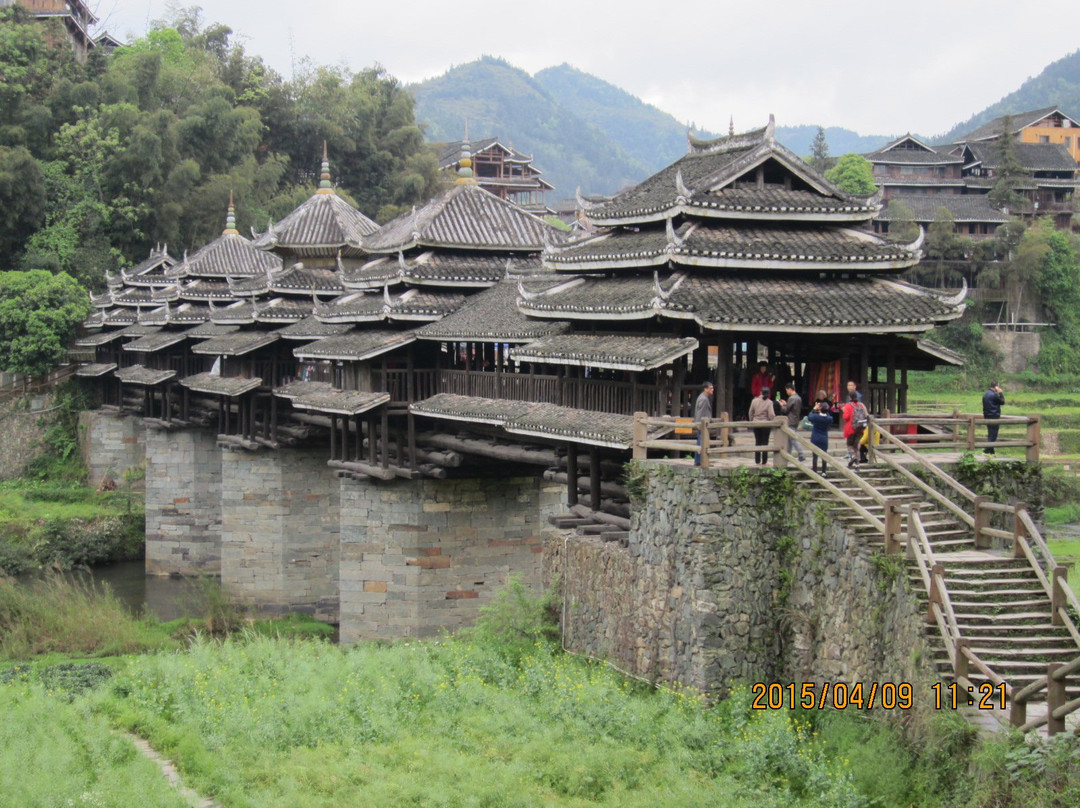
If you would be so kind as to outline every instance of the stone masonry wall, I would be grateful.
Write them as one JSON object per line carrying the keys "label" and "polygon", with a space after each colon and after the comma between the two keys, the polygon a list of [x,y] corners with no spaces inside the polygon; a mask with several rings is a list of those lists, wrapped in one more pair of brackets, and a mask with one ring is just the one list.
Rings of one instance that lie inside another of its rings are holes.
{"label": "stone masonry wall", "polygon": [[108,474],[117,482],[121,482],[126,471],[142,467],[146,461],[145,427],[140,417],[128,415],[124,416],[93,411],[83,411],[79,415],[80,452],[89,472],[88,485],[97,488]]}
{"label": "stone masonry wall", "polygon": [[221,572],[223,590],[261,609],[276,612],[299,611],[336,623],[339,617],[338,572],[339,512],[339,480],[327,466],[324,451],[291,449],[279,452],[222,452],[222,481]]}
{"label": "stone masonry wall", "polygon": [[214,436],[201,430],[164,430],[144,429],[146,439],[146,567],[149,574],[219,574],[221,570],[222,475],[221,451],[217,448]]}
{"label": "stone masonry wall", "polygon": [[520,574],[526,586],[541,587],[541,553],[545,536],[549,531],[547,517],[565,509],[564,486],[533,477],[519,478],[360,482],[344,479],[341,484],[341,642],[350,643],[365,639],[431,636],[469,624],[512,572]]}
{"label": "stone masonry wall", "polygon": [[568,650],[605,659],[634,676],[679,683],[722,697],[736,683],[760,681],[905,681],[924,676],[926,660],[914,598],[906,589],[900,557],[884,560],[852,538],[794,486],[786,474],[773,470],[705,470],[646,463],[628,546],[578,536],[548,541],[545,574],[549,581],[559,577],[564,605],[563,637]]}

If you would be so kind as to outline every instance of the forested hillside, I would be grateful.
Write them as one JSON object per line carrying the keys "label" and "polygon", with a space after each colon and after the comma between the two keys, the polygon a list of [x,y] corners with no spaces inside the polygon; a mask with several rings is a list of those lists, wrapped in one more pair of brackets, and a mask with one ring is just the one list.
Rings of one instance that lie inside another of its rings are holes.
{"label": "forested hillside", "polygon": [[950,142],[999,116],[1058,105],[1063,111],[1072,116],[1080,116],[1080,49],[1050,64],[1038,75],[1025,81],[1018,89],[1004,96],[1001,100],[956,126],[934,141],[938,142]]}
{"label": "forested hillside", "polygon": [[438,181],[436,159],[414,119],[412,98],[393,78],[375,67],[353,75],[339,68],[314,67],[287,82],[235,42],[229,27],[201,24],[197,10],[183,10],[139,40],[109,56],[96,52],[84,66],[75,61],[57,22],[35,22],[18,6],[0,10],[0,205],[6,214],[0,221],[0,269],[43,269],[68,272],[93,289],[101,286],[105,273],[143,258],[150,244],[164,242],[175,255],[201,246],[221,231],[230,190],[236,193],[238,223],[243,232],[284,214],[313,191],[324,139],[328,140],[335,181],[370,215],[384,220],[435,192]]}
{"label": "forested hillside", "polygon": [[[533,76],[499,59],[485,57],[410,88],[417,100],[417,116],[426,126],[426,136],[435,142],[462,139],[466,117],[470,134],[478,138],[497,134],[532,156],[556,188],[555,199],[572,196],[579,185],[585,193],[612,193],[629,183],[636,183],[674,161],[686,151],[687,124],[616,86],[566,64],[541,70]],[[872,151],[892,139],[886,136],[862,136],[844,128],[830,127],[825,130],[831,155]],[[817,125],[777,126],[777,139],[800,155],[809,155]],[[766,121],[734,121],[740,131],[765,125]],[[696,129],[695,134],[705,138],[718,134]]]}

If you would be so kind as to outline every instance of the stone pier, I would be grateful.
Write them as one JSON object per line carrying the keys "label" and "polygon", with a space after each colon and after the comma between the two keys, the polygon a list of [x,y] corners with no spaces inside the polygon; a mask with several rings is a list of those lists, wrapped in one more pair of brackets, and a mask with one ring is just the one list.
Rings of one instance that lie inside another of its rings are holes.
{"label": "stone pier", "polygon": [[149,428],[144,430],[146,443],[146,566],[148,574],[220,574],[222,505],[222,452],[217,448],[214,436],[202,430],[190,429],[173,431]]}
{"label": "stone pier", "polygon": [[325,451],[293,449],[282,451],[222,452],[221,578],[224,591],[262,610],[277,612],[300,611],[331,622],[338,622],[338,558],[340,482],[326,463]]}
{"label": "stone pier", "polygon": [[141,469],[146,460],[145,429],[141,417],[94,411],[82,411],[79,416],[80,449],[84,462],[88,469],[88,485],[97,488],[108,474],[118,483],[123,482],[125,473],[131,470]]}
{"label": "stone pier", "polygon": [[541,554],[545,537],[551,534],[547,517],[565,510],[565,486],[536,477],[403,481],[385,483],[341,481],[341,639],[344,644],[364,639],[432,636],[472,623],[480,606],[486,604],[512,573],[519,574],[526,585],[539,590],[542,576]]}

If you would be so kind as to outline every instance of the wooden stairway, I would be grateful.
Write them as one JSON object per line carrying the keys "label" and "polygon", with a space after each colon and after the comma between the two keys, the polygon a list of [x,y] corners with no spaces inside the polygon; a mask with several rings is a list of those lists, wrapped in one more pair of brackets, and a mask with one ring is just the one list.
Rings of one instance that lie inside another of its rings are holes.
{"label": "wooden stairway", "polygon": [[[906,505],[920,505],[916,514],[907,514],[905,533],[894,536],[893,552],[906,545],[908,579],[927,619],[923,632],[933,655],[933,665],[943,681],[957,681],[965,705],[969,687],[976,698],[992,686],[1004,686],[1010,698],[1011,715],[998,711],[999,722],[1030,729],[1046,723],[1052,732],[1080,727],[1080,635],[1075,597],[1062,595],[1063,581],[1036,564],[1033,546],[1044,556],[1042,565],[1053,569],[1054,563],[1028,516],[1013,509],[1014,518],[1026,520],[1015,553],[977,549],[973,525],[958,518],[956,509],[944,508],[939,494],[931,497],[911,483],[892,462],[862,467],[857,478],[845,470],[843,461],[832,457],[826,480],[788,454],[787,461],[803,472],[797,484],[826,499],[832,517],[868,545],[884,547],[886,534],[897,529],[897,521],[886,522],[886,509]],[[1048,702],[1068,714],[1053,721],[1047,720]]]}

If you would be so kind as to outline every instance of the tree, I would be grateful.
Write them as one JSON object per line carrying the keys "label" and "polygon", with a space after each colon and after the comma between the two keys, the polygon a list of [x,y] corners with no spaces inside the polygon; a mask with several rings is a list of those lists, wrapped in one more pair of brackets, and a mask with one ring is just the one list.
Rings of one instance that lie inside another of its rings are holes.
{"label": "tree", "polygon": [[46,206],[46,195],[44,178],[37,162],[25,147],[7,148],[0,145],[0,208],[4,215],[0,218],[0,259],[7,261],[11,256],[20,252],[25,242],[44,221]]}
{"label": "tree", "polygon": [[89,313],[91,306],[85,289],[66,273],[55,275],[43,270],[0,272],[0,352],[5,370],[36,375],[47,372],[63,358],[67,346],[74,337],[78,326]]}
{"label": "tree", "polygon": [[908,244],[915,241],[919,234],[919,226],[916,221],[913,210],[903,202],[893,200],[889,202],[888,208],[889,216],[889,239],[896,242]]}
{"label": "tree", "polygon": [[819,126],[812,143],[812,148],[811,155],[808,161],[812,168],[819,172],[824,173],[834,167],[836,160],[830,157],[825,131],[823,127]]}
{"label": "tree", "polygon": [[959,280],[960,274],[945,263],[949,261],[961,261],[966,259],[972,247],[971,241],[956,234],[954,217],[946,208],[942,207],[936,211],[934,220],[929,226],[924,244],[924,252],[927,259],[936,262],[936,276],[933,282],[940,287]]}
{"label": "tree", "polygon": [[826,178],[848,194],[863,196],[874,194],[877,189],[874,183],[871,163],[861,156],[853,153],[849,153],[839,157],[835,166],[826,173]]}
{"label": "tree", "polygon": [[998,163],[994,173],[994,185],[988,195],[989,200],[995,205],[1009,212],[1019,213],[1028,211],[1031,206],[1030,201],[1021,193],[1020,188],[1029,174],[1023,167],[1016,155],[1011,116],[1006,115],[1003,119],[1001,132],[995,142],[995,148],[998,158]]}

